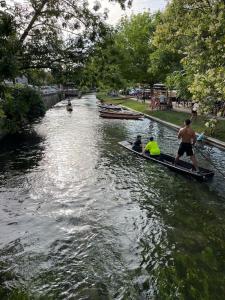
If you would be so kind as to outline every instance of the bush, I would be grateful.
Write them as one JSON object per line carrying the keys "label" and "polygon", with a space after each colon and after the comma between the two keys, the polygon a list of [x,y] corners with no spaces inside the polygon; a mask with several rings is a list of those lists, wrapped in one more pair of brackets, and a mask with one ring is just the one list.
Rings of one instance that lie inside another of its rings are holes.
{"label": "bush", "polygon": [[4,118],[3,127],[7,133],[14,133],[19,131],[23,126],[32,122],[38,118],[44,116],[46,110],[44,104],[41,97],[38,92],[29,87],[18,86],[8,89],[6,92],[5,90],[4,99],[2,103],[2,108],[5,116]]}
{"label": "bush", "polygon": [[89,88],[86,86],[81,86],[80,88],[82,93],[84,94],[89,92]]}

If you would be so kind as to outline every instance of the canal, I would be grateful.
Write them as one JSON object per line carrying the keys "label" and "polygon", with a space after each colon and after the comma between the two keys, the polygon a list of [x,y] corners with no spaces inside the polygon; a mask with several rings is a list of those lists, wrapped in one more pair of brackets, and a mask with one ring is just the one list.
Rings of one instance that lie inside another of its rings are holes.
{"label": "canal", "polygon": [[[34,125],[34,130],[13,138],[7,138],[1,142],[0,151],[0,299],[85,299],[96,300],[119,299],[123,300],[168,299],[225,299],[225,188],[224,179],[217,170],[214,180],[207,183],[201,183],[176,174],[164,167],[145,161],[129,153],[118,145],[119,141],[134,138],[138,133],[146,137],[153,135],[159,142],[163,152],[175,154],[178,144],[175,131],[147,119],[143,121],[109,120],[99,118],[95,95],[89,95],[72,101],[74,109],[73,113],[68,113],[65,108],[66,103],[62,102],[51,109],[41,121]],[[208,160],[198,154],[198,159],[203,166],[212,168],[210,161],[222,172],[225,167],[224,152],[212,147],[204,147],[203,151]]]}

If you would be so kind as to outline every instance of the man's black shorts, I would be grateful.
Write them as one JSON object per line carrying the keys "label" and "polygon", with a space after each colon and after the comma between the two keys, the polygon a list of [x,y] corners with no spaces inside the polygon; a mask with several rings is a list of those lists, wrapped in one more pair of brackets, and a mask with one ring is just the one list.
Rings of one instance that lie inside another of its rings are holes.
{"label": "man's black shorts", "polygon": [[192,144],[188,143],[184,143],[182,142],[179,147],[178,151],[178,155],[181,156],[182,156],[185,152],[187,156],[192,156],[194,155],[192,147]]}

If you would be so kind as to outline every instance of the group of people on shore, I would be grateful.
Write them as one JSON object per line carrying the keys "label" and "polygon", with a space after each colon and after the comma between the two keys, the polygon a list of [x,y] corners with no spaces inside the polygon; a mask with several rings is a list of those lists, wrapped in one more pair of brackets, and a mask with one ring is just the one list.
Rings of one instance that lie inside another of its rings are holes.
{"label": "group of people on shore", "polygon": [[[191,159],[193,166],[193,170],[195,171],[199,171],[196,158],[193,149],[197,141],[196,133],[195,132],[191,127],[191,121],[190,119],[186,119],[184,123],[184,127],[181,128],[178,133],[178,139],[181,140],[174,162],[175,165],[178,164],[180,157],[181,157],[186,153],[187,156]],[[149,142],[144,146],[141,139],[141,135],[138,135],[134,143],[133,144],[132,149],[135,151],[152,156],[156,156],[154,157],[160,156],[160,149],[158,144],[157,141],[155,141],[153,137],[150,137]]]}
{"label": "group of people on shore", "polygon": [[161,93],[158,97],[154,96],[151,97],[149,105],[150,105],[150,109],[153,110],[157,110],[166,109],[164,108],[168,109],[172,108],[172,102],[168,100],[168,99],[164,93]]}
{"label": "group of people on shore", "polygon": [[155,110],[160,109],[164,106],[168,106],[168,100],[165,94],[164,93],[160,93],[158,96],[154,95],[150,95],[149,93],[142,92],[144,93],[138,94],[136,95],[137,99],[137,101],[140,100],[143,102],[141,103],[145,103],[146,100],[150,100],[150,104],[149,102],[150,108],[151,110]]}

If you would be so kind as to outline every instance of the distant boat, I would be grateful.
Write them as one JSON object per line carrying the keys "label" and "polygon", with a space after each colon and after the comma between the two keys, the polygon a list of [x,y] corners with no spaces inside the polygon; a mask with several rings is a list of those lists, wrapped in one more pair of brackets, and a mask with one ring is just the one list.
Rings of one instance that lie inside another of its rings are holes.
{"label": "distant boat", "polygon": [[110,104],[100,104],[97,106],[103,110],[116,110],[120,111],[123,109],[121,107],[116,105]]}
{"label": "distant boat", "polygon": [[100,110],[100,117],[104,118],[117,119],[130,119],[139,120],[143,118],[143,115],[141,114],[134,113],[130,111],[122,111],[104,110]]}
{"label": "distant boat", "polygon": [[66,109],[68,112],[72,112],[73,110],[72,106],[71,105],[67,105],[66,108]]}

